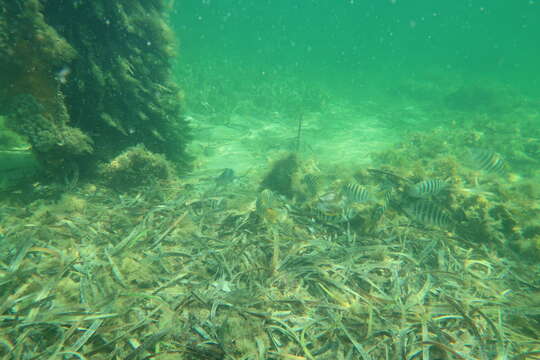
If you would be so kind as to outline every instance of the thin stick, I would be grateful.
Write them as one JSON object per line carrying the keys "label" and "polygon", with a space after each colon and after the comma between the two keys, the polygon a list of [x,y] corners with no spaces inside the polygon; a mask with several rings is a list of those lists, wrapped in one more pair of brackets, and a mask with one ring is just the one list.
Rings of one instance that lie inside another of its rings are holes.
{"label": "thin stick", "polygon": [[298,127],[296,141],[295,148],[295,152],[298,153],[300,149],[300,144],[301,134],[303,122],[303,114],[300,114],[299,116],[298,123]]}
{"label": "thin stick", "polygon": [[274,274],[275,275],[279,266],[280,250],[280,241],[279,236],[272,228],[272,274]]}

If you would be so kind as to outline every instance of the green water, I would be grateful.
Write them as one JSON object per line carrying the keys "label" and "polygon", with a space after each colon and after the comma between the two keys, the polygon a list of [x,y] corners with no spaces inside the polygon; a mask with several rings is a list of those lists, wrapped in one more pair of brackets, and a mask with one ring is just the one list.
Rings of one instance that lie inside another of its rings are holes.
{"label": "green water", "polygon": [[[161,19],[159,0],[43,2],[59,32],[73,37],[82,48],[76,60],[89,78],[74,70],[54,103],[69,110],[71,122],[43,126],[58,114],[37,107],[37,91],[6,118],[10,125],[37,125],[32,146],[0,124],[0,359],[320,359],[538,359],[540,324],[540,46],[540,1],[479,0],[167,0],[179,55],[174,64],[174,76],[184,96],[176,97],[176,84],[168,83],[168,43],[160,37],[170,33]],[[96,164],[80,170],[88,154],[72,153],[71,135],[90,148],[79,128],[95,139]],[[159,151],[185,153],[193,159],[188,170],[177,174]],[[40,21],[31,22],[25,13],[8,18],[23,29],[38,25],[35,40],[44,47]],[[38,3],[15,2],[28,11]],[[44,165],[40,174],[32,150]],[[65,16],[70,8],[83,19]],[[102,153],[102,145],[119,145]],[[65,149],[69,157],[55,159]]]}
{"label": "green water", "polygon": [[[476,146],[500,152],[516,167],[538,167],[540,125],[540,76],[536,65],[540,62],[540,47],[536,44],[540,34],[540,2],[534,1],[386,1],[229,1],[191,1],[172,3],[171,23],[178,37],[179,49],[176,76],[185,92],[185,111],[195,120],[193,124],[232,125],[251,130],[281,123],[290,125],[275,131],[275,137],[292,137],[299,116],[307,118],[304,138],[319,160],[352,162],[352,165],[369,163],[366,154],[384,149],[400,141],[410,141],[407,134],[443,127],[456,148]],[[268,153],[269,148],[259,140],[259,151]],[[215,129],[215,135],[223,134],[222,129]],[[469,136],[478,140],[467,143]]]}
{"label": "green water", "polygon": [[507,86],[521,93],[532,96],[540,94],[540,83],[537,65],[540,60],[540,48],[537,40],[540,35],[540,2],[527,0],[465,1],[402,1],[398,0],[364,1],[359,0],[293,1],[280,0],[252,1],[190,1],[177,1],[171,21],[180,38],[181,48],[180,65],[199,66],[203,63],[228,65],[229,75],[243,82],[257,81],[256,74],[292,73],[305,79],[322,83],[333,91],[353,99],[381,90],[406,79],[428,79],[450,88],[458,83],[489,83],[493,86]]}

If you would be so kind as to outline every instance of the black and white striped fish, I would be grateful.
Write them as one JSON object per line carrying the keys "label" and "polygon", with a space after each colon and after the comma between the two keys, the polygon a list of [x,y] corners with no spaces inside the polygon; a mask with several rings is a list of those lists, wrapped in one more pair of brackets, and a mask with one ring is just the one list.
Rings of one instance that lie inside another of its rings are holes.
{"label": "black and white striped fish", "polygon": [[407,215],[412,219],[420,223],[428,225],[435,225],[441,227],[445,227],[449,226],[452,222],[451,218],[446,211],[442,209],[434,203],[430,201],[419,200],[414,202],[405,208],[404,209]]}
{"label": "black and white striped fish", "polygon": [[342,210],[341,217],[344,222],[348,222],[354,218],[358,213],[356,209],[352,207],[347,207],[343,209]]}
{"label": "black and white striped fish", "polygon": [[354,218],[357,214],[357,211],[353,208],[348,207],[340,210],[336,209],[332,211],[323,209],[317,206],[313,211],[314,216],[316,219],[325,223],[336,224],[347,222]]}
{"label": "black and white striped fish", "polygon": [[396,188],[392,187],[383,192],[383,200],[382,204],[376,207],[372,215],[372,219],[376,221],[378,221],[391,204],[394,199],[396,192]]}
{"label": "black and white striped fish", "polygon": [[365,202],[371,199],[370,194],[368,190],[364,186],[354,183],[347,183],[343,188],[343,192],[344,194],[350,202]]}
{"label": "black and white striped fish", "polygon": [[388,207],[394,198],[396,193],[396,189],[393,187],[392,187],[383,192],[383,198],[384,202],[383,205],[386,209]]}
{"label": "black and white striped fish", "polygon": [[258,213],[262,213],[267,210],[267,209],[272,208],[278,203],[276,196],[272,191],[268,189],[263,189],[259,194],[256,200],[256,210]]}
{"label": "black and white striped fish", "polygon": [[449,184],[443,180],[437,179],[431,179],[427,180],[421,181],[409,187],[407,191],[408,195],[415,198],[423,198],[438,194],[439,193],[446,188]]}
{"label": "black and white striped fish", "polygon": [[470,158],[473,165],[480,170],[492,173],[498,173],[503,172],[505,166],[505,162],[502,156],[495,152],[488,150],[473,148],[475,149],[470,149]]}
{"label": "black and white striped fish", "polygon": [[313,210],[313,214],[316,219],[322,222],[327,223],[337,223],[340,219],[340,212],[334,211],[330,211],[319,207],[315,207]]}

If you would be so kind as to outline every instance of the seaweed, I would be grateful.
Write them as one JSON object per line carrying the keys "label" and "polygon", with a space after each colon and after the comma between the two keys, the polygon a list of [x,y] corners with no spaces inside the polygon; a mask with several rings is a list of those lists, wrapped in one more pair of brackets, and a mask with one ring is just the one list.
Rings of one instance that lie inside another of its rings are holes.
{"label": "seaweed", "polygon": [[[0,356],[7,359],[52,358],[130,359],[145,358],[220,359],[533,359],[539,356],[538,255],[540,248],[538,179],[525,172],[525,157],[515,166],[519,152],[512,146],[525,142],[522,135],[500,125],[470,126],[412,134],[400,144],[378,155],[368,170],[351,166],[338,171],[319,170],[316,162],[300,161],[298,153],[283,153],[267,168],[242,172],[225,186],[216,186],[216,178],[198,172],[180,180],[160,148],[161,127],[152,136],[153,146],[110,107],[94,120],[102,126],[100,136],[114,132],[112,149],[100,149],[101,140],[81,137],[70,130],[72,124],[85,135],[91,120],[70,116],[68,128],[46,120],[49,114],[37,93],[18,97],[22,107],[12,106],[11,112],[40,126],[36,136],[26,133],[32,144],[43,149],[42,160],[54,166],[60,155],[57,134],[79,141],[67,141],[73,152],[61,162],[66,168],[65,185],[57,188],[37,183],[28,188],[29,195],[0,198]],[[110,3],[62,2],[65,16],[76,10],[106,21],[96,23],[94,32],[117,26],[143,49],[145,45],[136,15],[144,11],[153,15],[162,10],[160,1]],[[509,162],[508,173],[486,173],[459,161],[469,145],[485,148],[489,144]],[[118,91],[118,86],[107,74],[106,57],[90,52],[85,59],[95,82]],[[100,153],[99,178],[79,179],[78,167],[67,164]],[[125,60],[111,55],[107,58],[123,68],[126,84],[143,68],[138,61]],[[426,191],[419,200],[410,187],[435,179],[446,182],[444,191]],[[63,28],[55,22],[59,32],[76,45],[74,24]],[[510,146],[497,143],[499,129],[512,134]],[[159,45],[161,27],[154,24],[149,37]],[[300,102],[293,99],[285,111],[292,115]],[[52,24],[53,4],[47,1],[45,13]],[[72,59],[73,76],[82,71]],[[67,82],[60,90],[80,85]],[[527,154],[534,154],[534,146],[526,146]],[[6,42],[6,35],[0,31],[0,42]],[[153,99],[144,93],[138,101]]]}
{"label": "seaweed", "polygon": [[293,185],[293,180],[299,166],[296,154],[292,153],[287,155],[276,161],[272,165],[270,171],[265,176],[261,182],[260,187],[262,189],[268,189],[285,196],[291,198],[294,196],[295,191]]}
{"label": "seaweed", "polygon": [[[387,180],[396,187],[386,210],[375,223],[369,219],[378,204],[354,203],[359,218],[329,224],[313,218],[311,199],[289,198],[258,191],[258,182],[228,184],[227,201],[217,206],[204,195],[214,183],[190,177],[190,187],[176,179],[150,182],[120,193],[98,183],[77,186],[58,200],[34,200],[25,206],[26,212],[13,207],[5,207],[0,222],[4,238],[0,242],[0,294],[0,337],[4,340],[0,355],[12,358],[66,356],[99,359],[173,356],[182,359],[261,358],[393,358],[446,357],[488,359],[499,357],[533,358],[540,350],[535,339],[539,324],[535,294],[538,290],[537,273],[520,259],[514,258],[505,244],[485,242],[438,227],[412,223],[398,208],[408,201],[407,184],[413,183],[396,171],[371,169],[362,173],[362,182],[371,187]],[[494,207],[465,192],[460,195],[468,199],[467,217],[474,211],[510,222],[502,207]],[[318,190],[324,192],[336,186],[320,176]],[[537,236],[537,228],[528,227],[525,236]],[[276,162],[287,160],[302,168],[290,154]],[[496,222],[486,224],[488,231],[497,231]],[[265,212],[252,204],[264,200]],[[443,203],[453,196],[436,194]],[[455,196],[460,187],[448,190]],[[146,153],[141,147],[132,151]]]}
{"label": "seaweed", "polygon": [[76,163],[84,175],[93,170],[97,161],[112,158],[131,146],[143,144],[151,151],[165,155],[181,168],[187,168],[190,160],[185,150],[190,138],[189,129],[180,109],[180,92],[171,75],[171,63],[175,54],[173,38],[165,18],[165,6],[161,1],[111,2],[106,1],[80,2],[63,1],[55,2],[34,0],[26,1],[16,0],[0,5],[0,69],[0,111],[6,116],[6,125],[26,139],[46,171],[61,178],[65,169]]}
{"label": "seaweed", "polygon": [[142,145],[138,145],[127,149],[109,162],[100,166],[98,170],[99,175],[106,184],[119,191],[128,191],[141,186],[148,185],[154,182],[170,180],[175,174],[173,165],[162,156],[149,151]]}

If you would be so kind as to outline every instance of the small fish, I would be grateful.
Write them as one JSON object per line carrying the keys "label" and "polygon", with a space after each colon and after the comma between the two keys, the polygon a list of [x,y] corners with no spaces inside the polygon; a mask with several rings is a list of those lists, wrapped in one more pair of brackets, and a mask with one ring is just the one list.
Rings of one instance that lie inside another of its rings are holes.
{"label": "small fish", "polygon": [[223,198],[219,198],[215,197],[217,198],[209,198],[208,200],[208,204],[211,209],[215,210],[219,210],[225,207],[225,199]]}
{"label": "small fish", "polygon": [[337,224],[349,222],[352,219],[357,215],[357,211],[353,208],[348,207],[341,209],[331,209],[333,210],[325,209],[320,207],[316,207],[313,211],[314,217],[320,221],[330,224]]}
{"label": "small fish", "polygon": [[503,171],[505,166],[505,162],[501,155],[495,152],[487,150],[481,149],[470,149],[470,157],[475,167],[481,170],[488,172],[495,173],[499,173]]}
{"label": "small fish", "polygon": [[343,206],[343,201],[341,194],[334,192],[330,192],[320,196],[313,209],[314,217],[327,223],[337,223],[341,218]]}
{"label": "small fish", "polygon": [[225,278],[222,278],[218,280],[213,282],[212,284],[217,290],[222,291],[227,293],[232,291],[233,283],[224,279]]}
{"label": "small fish", "polygon": [[340,201],[341,199],[341,197],[335,192],[331,191],[320,196],[319,198],[319,202],[326,203],[335,203]]}
{"label": "small fish", "polygon": [[386,207],[383,205],[378,205],[374,210],[371,216],[371,220],[374,221],[379,221],[382,217],[385,211],[386,211]]}
{"label": "small fish", "polygon": [[369,200],[370,199],[370,195],[368,190],[364,187],[358,184],[354,183],[347,183],[343,188],[343,192],[348,199],[352,202],[364,202]]}
{"label": "small fish", "polygon": [[311,195],[315,195],[317,192],[319,181],[319,177],[315,175],[311,174],[306,174],[302,179],[301,181],[306,187],[308,191]]}
{"label": "small fish", "polygon": [[428,180],[425,180],[417,183],[409,187],[407,192],[409,196],[416,198],[424,198],[429,196],[438,194],[448,186],[448,183],[442,180],[438,179],[432,179]]}
{"label": "small fish", "polygon": [[235,177],[235,173],[233,169],[229,168],[225,168],[219,176],[215,178],[215,181],[218,186],[223,186],[228,184],[234,181]]}
{"label": "small fish", "polygon": [[67,83],[69,75],[71,74],[71,70],[68,66],[64,66],[57,72],[56,73],[54,77],[57,81],[63,85]]}
{"label": "small fish", "polygon": [[376,207],[372,215],[372,220],[378,221],[382,216],[391,204],[394,199],[396,192],[396,190],[393,186],[389,189],[384,191],[383,194],[383,203]]}
{"label": "small fish", "polygon": [[337,222],[335,221],[339,219],[339,213],[328,211],[324,209],[319,209],[321,208],[317,207],[313,210],[313,213],[314,217],[323,222],[330,223],[332,223]]}
{"label": "small fish", "polygon": [[341,217],[344,222],[348,222],[354,218],[358,213],[358,212],[355,208],[351,207],[347,207],[342,210]]}
{"label": "small fish", "polygon": [[263,189],[259,194],[257,198],[255,203],[256,207],[255,212],[261,220],[267,223],[275,223],[277,222],[282,223],[287,220],[288,216],[289,208],[290,207],[284,206],[282,199],[279,195],[277,195],[268,189]]}
{"label": "small fish", "polygon": [[256,201],[256,210],[258,213],[262,213],[266,211],[268,209],[275,207],[277,200],[275,195],[272,191],[268,189],[263,189],[259,194]]}
{"label": "small fish", "polygon": [[194,215],[198,216],[202,216],[207,212],[212,210],[213,211],[221,210],[225,207],[226,201],[224,198],[214,197],[210,197],[212,198],[208,198],[200,200],[196,200],[189,203],[189,206]]}
{"label": "small fish", "polygon": [[442,209],[432,202],[423,200],[419,200],[412,203],[411,205],[404,209],[407,215],[414,220],[427,225],[435,225],[441,227],[445,227],[451,224],[451,219],[449,215]]}
{"label": "small fish", "polygon": [[396,193],[396,189],[393,187],[391,187],[391,188],[385,191],[384,190],[383,197],[383,205],[385,209],[389,206],[394,198]]}

